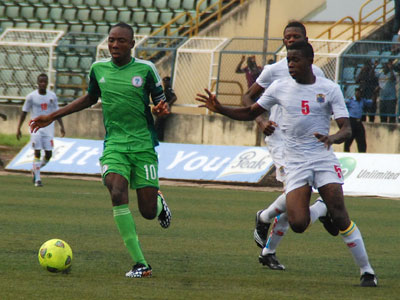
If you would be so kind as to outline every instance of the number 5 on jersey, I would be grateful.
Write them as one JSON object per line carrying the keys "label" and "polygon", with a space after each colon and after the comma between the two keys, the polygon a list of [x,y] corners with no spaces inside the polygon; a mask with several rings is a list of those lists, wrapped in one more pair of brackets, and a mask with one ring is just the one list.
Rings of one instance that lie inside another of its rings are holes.
{"label": "number 5 on jersey", "polygon": [[305,100],[302,100],[301,107],[302,114],[307,115],[310,113],[309,101]]}

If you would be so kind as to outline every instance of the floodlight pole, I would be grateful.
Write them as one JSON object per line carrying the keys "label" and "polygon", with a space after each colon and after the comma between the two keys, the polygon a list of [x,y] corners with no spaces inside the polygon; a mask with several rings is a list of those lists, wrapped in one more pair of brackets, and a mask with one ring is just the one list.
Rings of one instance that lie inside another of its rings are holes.
{"label": "floodlight pole", "polygon": [[266,9],[265,22],[264,35],[263,52],[262,65],[266,65],[266,58],[268,46],[268,37],[269,25],[270,7],[270,0],[266,0]]}
{"label": "floodlight pole", "polygon": [[[265,66],[267,63],[267,59],[266,59],[268,47],[268,36],[269,26],[270,6],[270,0],[266,0],[266,12],[265,19],[264,36],[263,47],[262,62],[262,66]],[[258,130],[257,129],[256,140],[256,144],[257,146],[261,146],[261,141],[263,137],[263,133]]]}

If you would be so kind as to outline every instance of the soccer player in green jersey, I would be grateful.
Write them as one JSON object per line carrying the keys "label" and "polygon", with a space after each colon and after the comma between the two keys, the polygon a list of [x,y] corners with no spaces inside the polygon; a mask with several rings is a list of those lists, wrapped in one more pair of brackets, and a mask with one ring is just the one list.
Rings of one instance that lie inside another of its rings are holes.
{"label": "soccer player in green jersey", "polygon": [[118,23],[110,28],[108,40],[108,47],[111,55],[111,59],[94,63],[90,70],[90,77],[88,93],[53,113],[35,118],[30,122],[31,130],[34,132],[61,117],[81,110],[93,106],[101,96],[104,122],[106,132],[103,155],[100,159],[102,171],[103,182],[108,189],[112,200],[114,218],[119,231],[131,257],[135,263],[132,269],[126,273],[126,277],[151,277],[152,269],[145,259],[143,255],[136,231],[133,217],[128,206],[129,201],[128,194],[129,187],[136,190],[139,210],[143,217],[147,219],[154,219],[157,215],[161,226],[166,229],[170,224],[171,213],[159,189],[158,174],[158,159],[154,148],[158,145],[153,119],[149,105],[149,95],[154,103],[153,112],[158,116],[168,113],[168,105],[165,101],[165,97],[160,77],[153,63],[131,57],[131,51],[135,44],[133,30],[131,26],[125,23]]}

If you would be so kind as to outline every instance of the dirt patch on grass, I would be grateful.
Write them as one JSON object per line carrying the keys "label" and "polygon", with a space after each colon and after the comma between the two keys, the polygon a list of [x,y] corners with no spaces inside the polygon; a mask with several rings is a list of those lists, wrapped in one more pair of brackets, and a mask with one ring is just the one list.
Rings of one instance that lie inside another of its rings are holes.
{"label": "dirt patch on grass", "polygon": [[8,146],[0,145],[0,170],[4,170],[5,166],[17,155],[20,150],[19,148],[12,147]]}

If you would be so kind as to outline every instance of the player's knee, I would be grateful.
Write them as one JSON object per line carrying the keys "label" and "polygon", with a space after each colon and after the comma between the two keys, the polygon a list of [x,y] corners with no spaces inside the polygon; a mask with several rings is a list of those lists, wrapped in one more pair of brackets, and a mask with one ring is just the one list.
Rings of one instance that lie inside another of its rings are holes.
{"label": "player's knee", "polygon": [[308,223],[303,221],[291,221],[293,222],[289,222],[291,228],[294,232],[298,233],[302,233],[307,229],[308,225]]}
{"label": "player's knee", "polygon": [[350,222],[349,216],[348,216],[347,212],[345,213],[336,213],[335,215],[331,214],[334,225],[340,229],[344,229],[347,228],[347,227]]}
{"label": "player's knee", "polygon": [[111,190],[110,188],[110,193],[111,199],[113,206],[119,206],[127,203],[126,198],[127,198],[122,190],[114,188],[112,188]]}
{"label": "player's knee", "polygon": [[157,211],[153,209],[146,208],[143,208],[139,209],[142,216],[146,219],[151,220],[155,218],[156,216]]}
{"label": "player's knee", "polygon": [[337,225],[341,224],[347,220],[348,218],[348,214],[346,208],[343,206],[345,205],[335,205],[331,208],[330,208],[329,212],[335,225]]}

